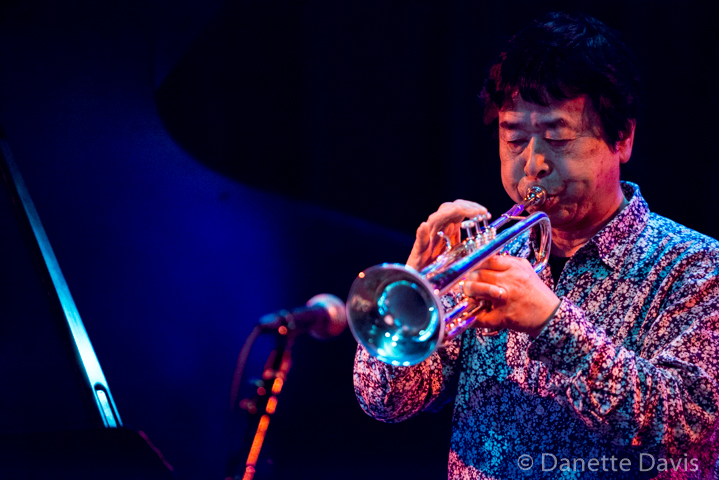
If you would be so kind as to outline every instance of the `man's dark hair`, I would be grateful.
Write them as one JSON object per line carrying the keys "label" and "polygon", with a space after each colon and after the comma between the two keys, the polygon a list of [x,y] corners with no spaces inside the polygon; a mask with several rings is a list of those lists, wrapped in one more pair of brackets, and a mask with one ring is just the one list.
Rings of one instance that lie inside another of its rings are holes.
{"label": "man's dark hair", "polygon": [[636,120],[638,112],[641,86],[632,54],[620,39],[617,33],[595,18],[581,14],[550,13],[538,19],[509,40],[505,48],[491,69],[480,97],[484,104],[484,121],[496,131],[499,109],[512,106],[512,95],[517,91],[525,101],[545,106],[553,99],[559,100],[570,99],[583,94],[588,95],[600,119],[607,144],[612,148],[631,131],[631,126]]}

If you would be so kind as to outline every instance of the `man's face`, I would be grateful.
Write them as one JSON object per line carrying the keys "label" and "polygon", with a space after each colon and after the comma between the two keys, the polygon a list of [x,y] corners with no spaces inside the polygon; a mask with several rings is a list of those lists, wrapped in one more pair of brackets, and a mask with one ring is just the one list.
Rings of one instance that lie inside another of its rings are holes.
{"label": "man's face", "polygon": [[604,139],[599,119],[588,97],[584,95],[572,99],[560,101],[554,100],[546,107],[528,102],[516,95],[514,99],[514,106],[499,111],[499,140],[502,180],[505,189],[516,203],[522,200],[529,186],[540,185],[546,189],[548,196],[542,209],[549,215],[553,228],[571,231],[590,227],[605,220],[615,212],[622,198],[619,180],[619,165],[629,159],[633,137],[621,141],[616,151],[612,150]]}

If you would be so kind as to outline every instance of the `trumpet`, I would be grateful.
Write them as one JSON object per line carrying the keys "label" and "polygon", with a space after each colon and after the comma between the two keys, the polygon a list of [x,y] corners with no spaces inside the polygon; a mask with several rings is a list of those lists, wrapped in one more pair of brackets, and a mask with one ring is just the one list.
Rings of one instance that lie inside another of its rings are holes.
{"label": "trumpet", "polygon": [[[409,366],[419,363],[469,328],[479,314],[491,308],[488,302],[468,298],[462,290],[463,278],[490,256],[505,250],[509,243],[534,228],[538,228],[538,247],[535,251],[533,267],[537,274],[547,265],[551,243],[551,227],[549,219],[543,211],[527,216],[520,216],[528,206],[540,206],[546,201],[546,192],[542,187],[532,186],[527,191],[523,200],[488,225],[489,215],[475,217],[461,223],[467,237],[454,247],[443,233],[439,232],[446,242],[446,248],[434,261],[420,271],[404,264],[388,263],[373,266],[359,273],[350,290],[347,303],[348,322],[355,339],[379,360],[397,366]],[[498,331],[481,328],[482,335],[496,335]],[[517,221],[499,232],[507,223]]]}

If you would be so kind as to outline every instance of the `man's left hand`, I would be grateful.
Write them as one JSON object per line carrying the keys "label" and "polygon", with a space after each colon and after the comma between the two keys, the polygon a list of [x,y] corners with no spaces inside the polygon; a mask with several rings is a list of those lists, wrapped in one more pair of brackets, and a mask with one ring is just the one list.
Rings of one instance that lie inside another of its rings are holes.
{"label": "man's left hand", "polygon": [[497,329],[507,328],[513,330],[527,333],[534,338],[539,335],[561,301],[548,286],[539,278],[531,264],[527,260],[510,256],[494,255],[483,262],[480,268],[467,275],[463,289],[466,295],[491,302],[492,309],[478,317],[473,326]]}

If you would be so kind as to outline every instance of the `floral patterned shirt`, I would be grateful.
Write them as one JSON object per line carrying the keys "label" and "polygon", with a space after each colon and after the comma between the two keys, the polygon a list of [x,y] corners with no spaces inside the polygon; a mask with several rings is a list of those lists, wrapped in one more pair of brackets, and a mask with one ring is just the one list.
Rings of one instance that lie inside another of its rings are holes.
{"label": "floral patterned shirt", "polygon": [[[382,421],[397,422],[427,410],[435,410],[454,399],[453,428],[448,468],[449,479],[596,478],[718,479],[715,465],[719,448],[717,421],[719,410],[719,242],[650,212],[636,185],[624,181],[622,188],[630,203],[567,262],[555,286],[548,266],[539,275],[562,300],[555,316],[533,342],[527,334],[507,330],[494,337],[481,336],[472,328],[417,366],[394,367],[378,361],[359,346],[355,360],[354,379],[357,398],[365,412]],[[521,250],[528,254],[530,242],[524,241]]]}

